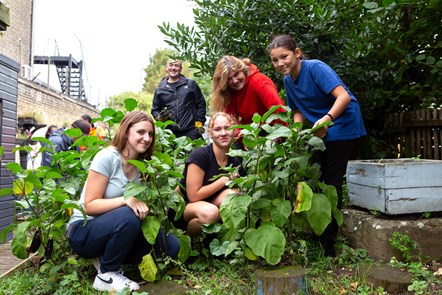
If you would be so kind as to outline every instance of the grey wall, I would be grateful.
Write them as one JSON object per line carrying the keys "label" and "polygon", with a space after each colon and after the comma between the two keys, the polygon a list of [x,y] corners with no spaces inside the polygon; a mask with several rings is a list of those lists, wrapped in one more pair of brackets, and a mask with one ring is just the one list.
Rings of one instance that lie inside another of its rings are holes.
{"label": "grey wall", "polygon": [[[0,139],[0,145],[4,147],[5,151],[3,157],[1,158],[0,177],[0,189],[11,187],[13,180],[8,170],[3,166],[7,163],[15,161],[15,154],[12,154],[12,150],[15,146],[17,107],[18,78],[20,66],[17,62],[1,54],[0,55]],[[14,214],[14,206],[12,202],[13,198],[11,195],[0,197],[0,232],[7,226],[12,223]],[[12,238],[11,232],[7,239]]]}

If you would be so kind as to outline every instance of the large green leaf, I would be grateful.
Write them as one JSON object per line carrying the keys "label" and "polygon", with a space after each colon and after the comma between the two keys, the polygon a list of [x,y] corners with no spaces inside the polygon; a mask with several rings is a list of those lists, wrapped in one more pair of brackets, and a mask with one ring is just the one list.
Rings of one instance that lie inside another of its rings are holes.
{"label": "large green leaf", "polygon": [[[140,194],[142,194],[145,190],[146,192],[147,187],[136,182],[129,182],[124,193],[124,197],[126,200],[131,197],[136,197]],[[141,199],[140,197],[139,199]]]}
{"label": "large green leaf", "polygon": [[313,192],[309,185],[307,183],[303,182],[299,182],[297,188],[298,188],[298,192],[295,203],[293,212],[298,213],[302,212],[303,211],[307,211],[311,209],[312,203]]}
{"label": "large green leaf", "polygon": [[146,254],[143,258],[141,262],[138,267],[140,271],[142,278],[148,282],[154,282],[156,278],[157,272],[158,274],[158,269],[153,258],[151,254]]}
{"label": "large green leaf", "polygon": [[23,170],[21,166],[18,163],[14,162],[10,162],[6,164],[5,163],[6,168],[10,170],[11,172],[15,174],[19,173]]}
{"label": "large green leaf", "polygon": [[248,207],[251,201],[251,197],[246,195],[228,195],[220,206],[220,214],[224,223],[228,226],[232,228],[237,228],[244,222],[246,215]]}
{"label": "large green leaf", "polygon": [[320,236],[324,231],[331,221],[332,220],[331,215],[331,205],[328,199],[322,194],[314,194],[312,200],[312,204],[311,209],[306,212],[307,219],[309,223],[316,235]]}
{"label": "large green leaf", "polygon": [[142,173],[146,173],[147,171],[147,169],[145,163],[143,161],[135,160],[128,160],[127,162],[137,167],[140,172]]}
{"label": "large green leaf", "polygon": [[154,216],[147,216],[142,222],[142,227],[143,234],[149,244],[154,245],[160,228],[160,222],[158,218]]}
{"label": "large green leaf", "polygon": [[125,109],[129,112],[130,112],[136,108],[138,103],[136,102],[138,101],[132,98],[128,98],[124,100]]}
{"label": "large green leaf", "polygon": [[270,212],[271,218],[271,219],[277,227],[281,227],[285,224],[286,224],[290,215],[292,210],[290,201],[286,200],[278,199],[276,199],[272,201],[273,205]]}
{"label": "large green leaf", "polygon": [[225,255],[226,252],[230,244],[229,240],[228,242],[227,240],[222,243],[217,239],[214,239],[210,244],[210,251],[212,255],[217,256]]}
{"label": "large green leaf", "polygon": [[184,262],[187,260],[191,253],[192,248],[191,245],[191,240],[190,236],[187,235],[183,235],[179,237],[180,241],[180,251],[179,249],[178,257],[179,261]]}
{"label": "large green leaf", "polygon": [[21,259],[26,259],[28,256],[26,249],[27,245],[27,239],[26,237],[27,229],[30,224],[30,222],[20,222],[14,231],[14,237],[11,244],[12,252],[15,256]]}
{"label": "large green leaf", "polygon": [[14,194],[20,197],[22,197],[25,195],[27,195],[33,191],[34,186],[31,182],[27,182],[26,180],[22,178],[17,178],[19,179],[14,180],[13,184],[13,188]]}
{"label": "large green leaf", "polygon": [[283,232],[272,223],[270,222],[263,222],[258,229],[248,229],[245,233],[244,238],[248,247],[253,251],[253,253],[265,259],[268,264],[275,265],[279,263],[284,252],[286,240]]}
{"label": "large green leaf", "polygon": [[336,189],[333,185],[328,185],[324,183],[320,182],[318,182],[318,185],[321,189],[323,193],[327,198],[330,201],[332,209],[337,208],[338,204],[338,197]]}
{"label": "large green leaf", "polygon": [[292,135],[292,131],[287,127],[282,125],[278,125],[273,128],[272,133],[267,135],[266,137],[271,140],[274,140],[280,138],[284,138],[289,137]]}

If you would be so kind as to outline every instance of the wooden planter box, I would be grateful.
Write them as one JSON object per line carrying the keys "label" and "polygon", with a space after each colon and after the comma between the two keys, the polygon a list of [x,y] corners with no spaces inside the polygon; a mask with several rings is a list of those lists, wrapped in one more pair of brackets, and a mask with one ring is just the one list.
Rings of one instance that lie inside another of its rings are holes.
{"label": "wooden planter box", "polygon": [[371,210],[375,210],[387,214],[404,214],[442,211],[442,161],[436,160],[404,159],[386,159],[382,160],[371,160],[349,161],[347,168],[347,180],[349,199],[350,204],[356,206]]}

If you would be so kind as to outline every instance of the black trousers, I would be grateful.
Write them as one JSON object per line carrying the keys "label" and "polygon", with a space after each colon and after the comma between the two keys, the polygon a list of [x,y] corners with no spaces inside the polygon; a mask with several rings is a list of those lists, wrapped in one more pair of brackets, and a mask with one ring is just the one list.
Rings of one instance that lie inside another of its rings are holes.
{"label": "black trousers", "polygon": [[[348,161],[355,158],[358,139],[354,139],[350,140],[346,140],[325,142],[326,151],[315,151],[312,155],[310,162],[320,164],[321,168],[321,175],[320,180],[327,184],[335,187],[338,195],[338,208],[341,209],[342,205],[342,188],[346,172]],[[320,238],[321,241],[335,242],[337,236],[339,227],[335,219],[333,217],[332,220]]]}

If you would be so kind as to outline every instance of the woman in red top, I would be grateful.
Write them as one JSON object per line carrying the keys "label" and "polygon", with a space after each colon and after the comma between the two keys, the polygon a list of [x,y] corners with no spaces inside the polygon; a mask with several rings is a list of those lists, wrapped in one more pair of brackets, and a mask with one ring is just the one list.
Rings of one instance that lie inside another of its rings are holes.
{"label": "woman in red top", "polygon": [[[241,124],[248,124],[252,123],[252,118],[255,113],[262,115],[266,113],[272,106],[279,105],[284,106],[284,102],[279,95],[276,86],[270,78],[260,72],[256,66],[248,59],[239,59],[233,56],[224,56],[218,61],[213,78],[211,105],[212,112],[223,111],[233,116]],[[284,108],[279,108],[276,112],[285,112]]]}

